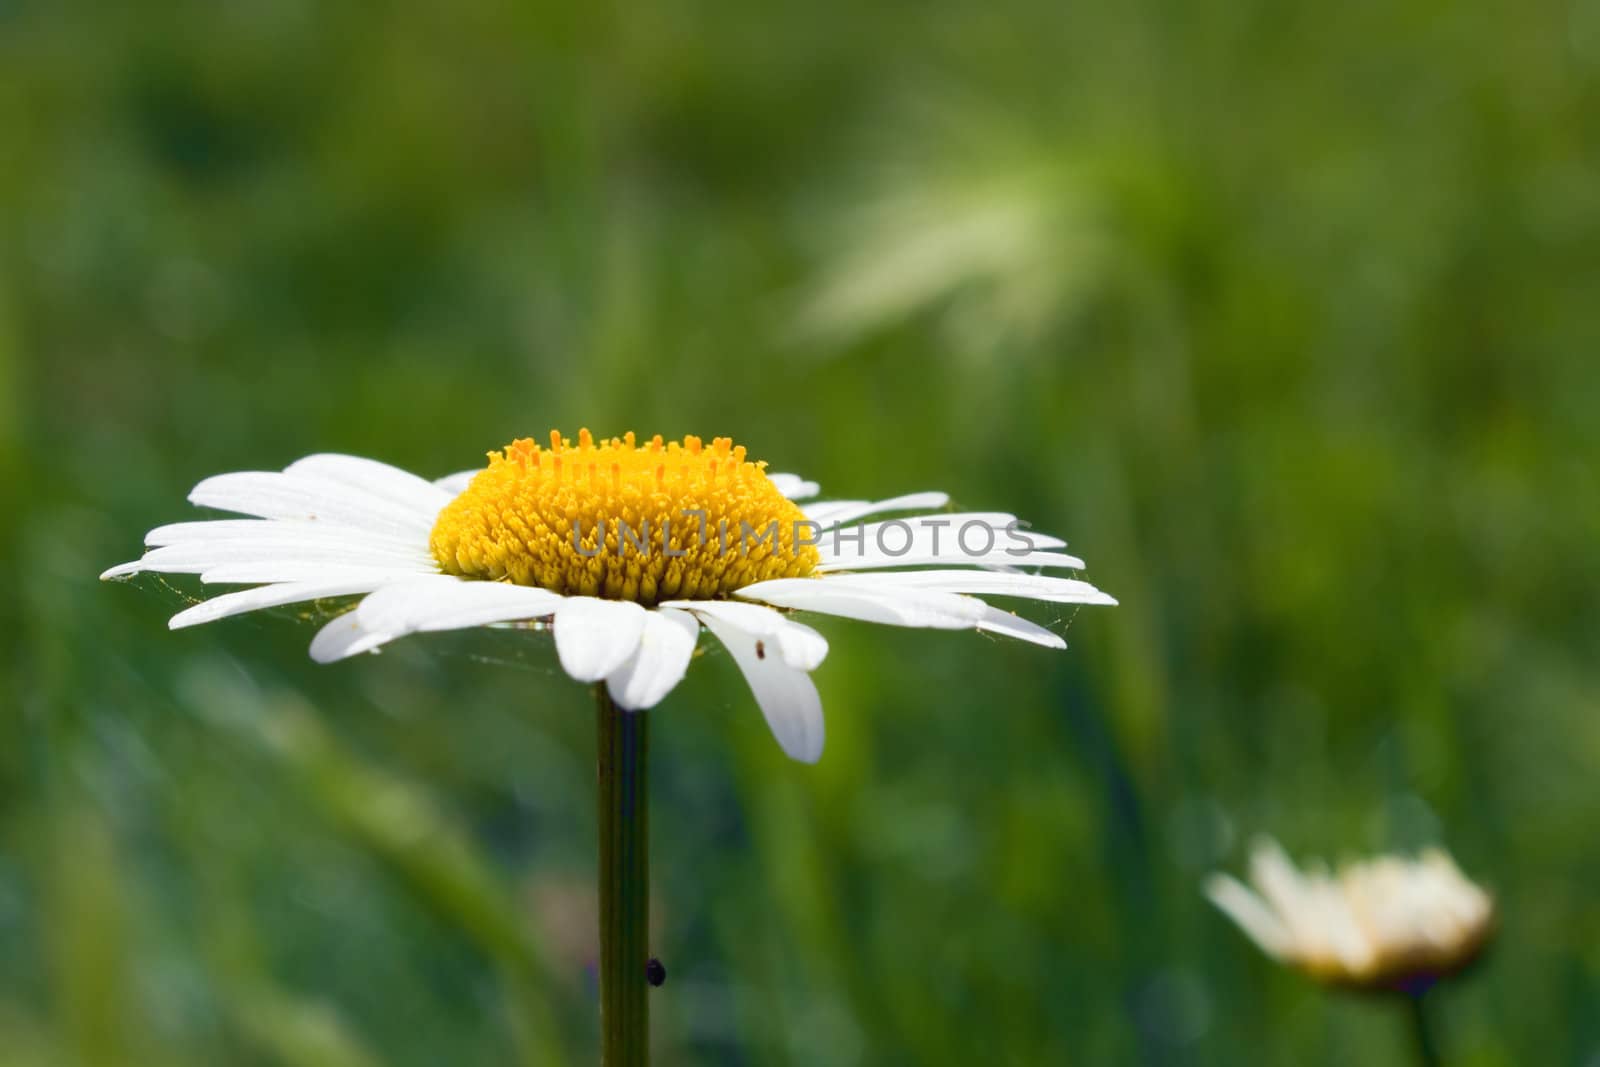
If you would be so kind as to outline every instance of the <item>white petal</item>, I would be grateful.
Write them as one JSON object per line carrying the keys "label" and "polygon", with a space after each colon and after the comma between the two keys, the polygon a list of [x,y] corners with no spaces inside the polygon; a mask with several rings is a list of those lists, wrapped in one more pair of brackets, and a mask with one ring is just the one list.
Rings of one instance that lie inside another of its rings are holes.
{"label": "white petal", "polygon": [[405,583],[386,586],[365,599],[356,610],[364,628],[399,635],[414,632],[433,632],[545,617],[558,610],[565,598],[549,590],[500,582],[468,580],[442,575],[409,580]]}
{"label": "white petal", "polygon": [[292,475],[279,472],[237,472],[210,477],[197,485],[188,498],[195,505],[266,518],[338,523],[385,534],[427,538],[435,516],[350,486],[307,475]]}
{"label": "white petal", "polygon": [[621,707],[630,710],[642,710],[655,706],[677,685],[687,671],[699,634],[699,622],[689,614],[667,608],[646,612],[638,648],[628,660],[607,677],[606,684],[612,699]]}
{"label": "white petal", "polygon": [[306,581],[333,581],[356,577],[381,576],[389,582],[439,573],[437,566],[418,563],[388,565],[338,561],[293,559],[207,564],[149,565],[147,558],[113,566],[101,574],[101,580],[119,579],[144,572],[198,574],[204,584],[247,584]]}
{"label": "white petal", "polygon": [[282,582],[215,596],[181,612],[169,619],[169,628],[174,630],[210,622],[242,613],[324,598],[366,593],[380,586],[385,579],[369,579],[325,582]]}
{"label": "white petal", "polygon": [[434,485],[454,497],[465,491],[471,481],[483,468],[478,468],[470,470],[459,471],[435,480]]}
{"label": "white petal", "polygon": [[338,454],[315,454],[296,461],[283,470],[285,474],[309,476],[353,487],[433,518],[451,498],[450,494],[425,479],[396,467],[372,459]]}
{"label": "white petal", "polygon": [[1064,649],[1068,646],[1063,638],[1042,626],[987,604],[985,618],[975,626],[978,631],[1006,636],[1052,649]]}
{"label": "white petal", "polygon": [[854,586],[845,579],[823,578],[793,578],[759,582],[736,591],[737,596],[795,609],[812,611],[865,621],[920,628],[972,629],[984,620],[988,607],[980,601],[958,595],[920,590],[873,590]]}
{"label": "white petal", "polygon": [[115,580],[131,576],[142,572],[141,561],[135,560],[112,566],[101,573],[98,578],[103,581]]}
{"label": "white petal", "polygon": [[1291,948],[1292,942],[1290,933],[1279,918],[1262,899],[1232,877],[1225,875],[1214,875],[1206,881],[1204,888],[1207,897],[1226,914],[1264,951],[1275,958],[1283,958]]}
{"label": "white petal", "polygon": [[920,628],[972,629],[1004,635],[1052,648],[1066,648],[1065,640],[1045,628],[993,607],[974,597],[906,586],[869,586],[852,575],[811,579],[778,579],[754,584],[736,591],[736,595],[800,610],[807,610],[865,621]]}
{"label": "white petal", "polygon": [[564,599],[548,590],[496,582],[470,581],[442,575],[414,578],[377,589],[352,611],[328,623],[312,641],[311,656],[322,663],[372,649],[409,633],[449,630],[550,616]]}
{"label": "white petal", "polygon": [[310,645],[309,652],[312,659],[319,663],[329,663],[372,650],[392,639],[394,635],[369,632],[360,625],[356,612],[352,610],[331,620],[318,631]]}
{"label": "white petal", "polygon": [[787,755],[801,762],[814,763],[821,757],[825,734],[820,697],[808,674],[788,666],[780,657],[759,654],[757,649],[758,637],[721,618],[707,616],[702,620],[726,647],[747,681],[775,737]]}
{"label": "white petal", "polygon": [[[879,551],[869,543],[866,549],[859,554],[842,554],[833,558],[825,558],[815,569],[815,573],[824,574],[841,571],[867,570],[911,566],[950,566],[1057,567],[1078,570],[1085,569],[1086,565],[1080,558],[1057,552],[1023,550],[1015,546],[1011,548],[999,547],[981,554],[969,555],[957,549],[953,550],[941,542],[938,552],[914,550],[901,555],[893,555]],[[898,551],[899,542],[892,542],[890,546]]]}
{"label": "white petal", "polygon": [[598,681],[619,668],[638,649],[647,612],[637,603],[588,597],[567,597],[557,608],[553,627],[558,656],[563,667],[572,678],[584,682]]}
{"label": "white petal", "polygon": [[783,473],[769,473],[768,477],[777,487],[784,496],[790,499],[805,499],[816,495],[820,491],[817,483],[806,480],[795,474]]}
{"label": "white petal", "polygon": [[200,573],[214,567],[231,564],[324,563],[373,568],[401,569],[426,573],[437,570],[437,565],[427,552],[396,549],[379,549],[372,546],[285,536],[276,538],[245,541],[189,542],[151,549],[140,560],[109,570],[104,577],[113,577],[144,571],[163,573]]}
{"label": "white petal", "polygon": [[1302,934],[1323,935],[1315,920],[1317,909],[1316,893],[1312,880],[1300,872],[1277,842],[1269,838],[1260,838],[1253,843],[1250,861],[1250,880],[1265,900],[1296,937]]}
{"label": "white petal", "polygon": [[761,604],[705,600],[701,601],[670,601],[665,604],[690,611],[702,618],[710,616],[719,618],[762,640],[761,652],[777,654],[788,666],[808,672],[817,668],[826,656],[828,648],[826,639],[813,629]]}
{"label": "white petal", "polygon": [[290,560],[292,561],[231,563],[210,567],[199,573],[200,582],[207,584],[241,584],[298,582],[371,581],[373,589],[381,585],[396,584],[438,574],[437,566],[372,566],[346,563]]}
{"label": "white petal", "polygon": [[890,511],[925,510],[942,508],[950,501],[947,493],[933,491],[909,494],[880,501],[831,501],[815,504],[802,509],[807,518],[818,523],[825,529],[862,518],[869,515]]}
{"label": "white petal", "polygon": [[897,589],[912,588],[990,596],[1010,596],[1057,603],[1116,605],[1116,600],[1087,582],[1053,576],[976,570],[940,569],[916,571],[869,573],[849,576],[851,583],[867,588]]}
{"label": "white petal", "polygon": [[265,519],[224,519],[173,523],[154,528],[145,535],[146,547],[227,541],[246,543],[271,542],[285,538],[293,538],[312,543],[334,543],[353,546],[368,546],[380,551],[427,551],[427,538],[417,536],[395,537],[336,523]]}

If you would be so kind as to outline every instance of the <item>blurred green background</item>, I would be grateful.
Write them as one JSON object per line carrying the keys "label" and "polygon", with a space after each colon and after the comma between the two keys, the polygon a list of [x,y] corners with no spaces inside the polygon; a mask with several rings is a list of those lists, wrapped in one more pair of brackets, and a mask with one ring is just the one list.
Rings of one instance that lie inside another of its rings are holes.
{"label": "blurred green background", "polygon": [[119,5],[0,0],[0,494],[7,573],[0,750],[0,1059],[6,1066],[580,1064],[594,1060],[592,709],[542,637],[484,632],[411,639],[382,656],[321,668],[304,654],[313,631],[292,609],[169,634],[164,621],[199,590],[189,579],[101,586],[98,571],[136,555],[147,527],[194,516],[183,497],[202,476],[346,450],[435,475],[470,466],[514,436],[564,431],[727,434],[844,497],[944,488],[968,508],[1012,510],[1068,538],[1121,608],[1032,617],[1070,627],[1071,651],[823,619],[828,751],[815,769],[784,760],[726,654],[711,649],[653,716],[656,943],[672,977],[651,999],[660,1064],[1402,1064],[1404,1019],[1390,1004],[1323,994],[1266,961],[1197,891],[1209,869],[1238,869],[1255,833],[1328,857],[1441,841],[1501,899],[1504,926],[1490,959],[1439,999],[1452,1064],[1600,1064],[1600,465],[1600,2],[1110,3],[767,3],[322,5],[295,0]]}

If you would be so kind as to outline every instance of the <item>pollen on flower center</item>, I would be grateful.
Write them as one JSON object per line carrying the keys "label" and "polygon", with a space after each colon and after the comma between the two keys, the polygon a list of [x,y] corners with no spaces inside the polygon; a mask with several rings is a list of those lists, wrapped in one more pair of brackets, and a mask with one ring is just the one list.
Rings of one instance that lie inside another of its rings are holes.
{"label": "pollen on flower center", "polygon": [[564,594],[597,596],[651,605],[666,599],[713,599],[759,580],[807,575],[820,560],[802,511],[765,476],[763,463],[747,461],[745,449],[722,437],[706,445],[697,436],[667,443],[659,436],[637,445],[633,434],[598,442],[584,429],[575,445],[553,430],[548,449],[523,438],[489,455],[489,465],[439,514],[430,536],[430,550],[446,573],[542,587]]}

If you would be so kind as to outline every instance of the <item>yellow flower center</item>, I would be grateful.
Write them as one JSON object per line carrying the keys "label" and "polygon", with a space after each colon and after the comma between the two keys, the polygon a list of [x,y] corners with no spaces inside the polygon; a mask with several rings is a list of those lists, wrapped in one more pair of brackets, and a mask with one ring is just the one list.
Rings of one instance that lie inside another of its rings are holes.
{"label": "yellow flower center", "polygon": [[489,465],[439,514],[430,536],[430,550],[446,573],[541,587],[565,594],[598,596],[650,605],[669,599],[708,599],[726,595],[755,581],[807,575],[819,562],[814,528],[764,473],[765,463],[747,461],[745,449],[722,437],[705,446],[697,436],[665,443],[660,436],[636,446],[634,434],[599,442],[583,429],[575,446],[553,430],[548,450],[526,438],[488,455]]}

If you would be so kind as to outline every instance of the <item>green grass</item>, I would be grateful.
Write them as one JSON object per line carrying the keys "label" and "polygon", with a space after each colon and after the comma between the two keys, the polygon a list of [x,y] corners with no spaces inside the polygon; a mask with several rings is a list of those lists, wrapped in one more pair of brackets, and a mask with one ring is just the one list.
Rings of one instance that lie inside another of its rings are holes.
{"label": "green grass", "polygon": [[1197,892],[1207,870],[1237,867],[1256,832],[1325,856],[1443,841],[1502,901],[1504,927],[1489,959],[1437,1003],[1450,1064],[1585,1063],[1600,1052],[1600,790],[1600,551],[1600,182],[1600,9],[1593,4],[1007,4],[880,8],[709,2],[640,8],[176,3],[121,11],[11,0],[0,9],[0,529],[11,580],[0,602],[0,1055],[9,1065],[591,1063],[596,1005],[582,938],[594,865],[592,704],[538,636],[480,633],[410,639],[382,656],[321,668],[304,655],[313,630],[292,610],[169,634],[193,582],[97,583],[208,474],[345,450],[440,475],[548,428],[732,435],[758,455],[852,497],[943,487],[971,508],[1012,510],[1067,538],[1122,607],[1064,615],[1071,651],[825,620],[828,750],[815,769],[784,760],[727,657],[709,647],[684,686],[652,713],[657,949],[672,974],[651,1005],[661,1064],[1404,1064],[1405,1018],[1375,1002],[1322,995],[1264,961]]}

